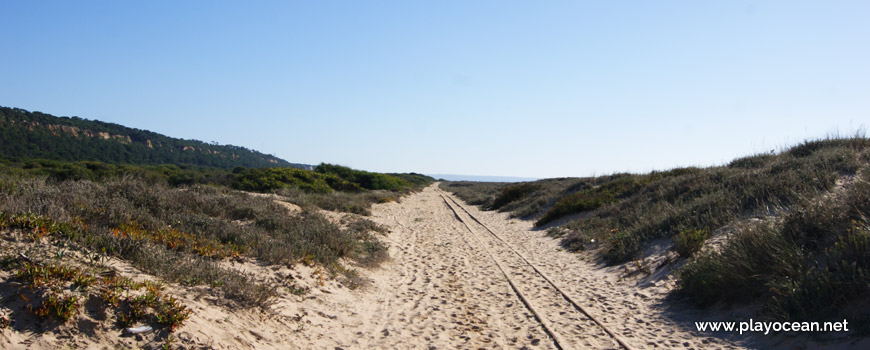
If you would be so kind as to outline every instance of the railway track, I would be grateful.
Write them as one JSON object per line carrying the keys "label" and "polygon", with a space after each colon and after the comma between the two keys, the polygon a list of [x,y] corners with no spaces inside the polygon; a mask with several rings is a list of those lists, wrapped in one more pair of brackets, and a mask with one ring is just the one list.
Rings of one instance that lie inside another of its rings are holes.
{"label": "railway track", "polygon": [[506,241],[482,222],[451,196],[437,189],[444,203],[467,229],[475,242],[487,253],[501,271],[513,291],[550,337],[555,347],[559,349],[632,349],[618,336],[592,315],[542,271]]}

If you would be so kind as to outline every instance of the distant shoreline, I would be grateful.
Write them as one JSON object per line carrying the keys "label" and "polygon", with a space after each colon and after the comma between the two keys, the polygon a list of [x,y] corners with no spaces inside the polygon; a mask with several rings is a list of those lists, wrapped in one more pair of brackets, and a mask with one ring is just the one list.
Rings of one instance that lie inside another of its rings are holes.
{"label": "distant shoreline", "polygon": [[468,175],[446,174],[425,174],[437,179],[442,179],[450,181],[465,181],[488,182],[513,182],[534,181],[539,179],[537,178],[502,176],[488,176]]}

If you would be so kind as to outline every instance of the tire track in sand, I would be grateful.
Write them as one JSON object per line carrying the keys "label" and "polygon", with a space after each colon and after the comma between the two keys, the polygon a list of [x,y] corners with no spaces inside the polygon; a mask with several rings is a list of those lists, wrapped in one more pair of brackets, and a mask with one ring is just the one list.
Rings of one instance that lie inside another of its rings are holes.
{"label": "tire track in sand", "polygon": [[355,327],[357,338],[347,346],[355,348],[444,349],[462,348],[475,349],[554,349],[542,328],[512,290],[507,280],[499,274],[495,262],[488,258],[483,248],[470,243],[468,233],[446,206],[436,205],[441,199],[431,186],[419,194],[403,200],[401,204],[380,207],[373,219],[393,229],[388,237],[392,261],[383,267],[389,275],[375,279],[373,288],[377,290],[377,298],[366,303],[372,308],[365,313],[369,315]]}
{"label": "tire track in sand", "polygon": [[482,246],[508,281],[519,298],[523,300],[524,304],[535,316],[547,333],[551,335],[555,346],[560,349],[594,348],[599,349],[617,348],[630,349],[622,340],[587,312],[567,294],[564,292],[536,267],[494,232],[476,218],[452,197],[438,190],[444,203],[471,234],[478,245]]}

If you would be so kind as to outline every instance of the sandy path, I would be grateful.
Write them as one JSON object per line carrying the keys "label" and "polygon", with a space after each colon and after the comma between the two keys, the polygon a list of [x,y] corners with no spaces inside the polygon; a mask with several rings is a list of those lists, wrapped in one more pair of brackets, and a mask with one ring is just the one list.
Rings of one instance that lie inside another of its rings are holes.
{"label": "sandy path", "polygon": [[613,335],[585,314],[583,309],[579,307],[545,275],[510,245],[491,232],[485,224],[479,221],[458,201],[443,192],[439,191],[446,206],[450,207],[457,219],[463,222],[477,244],[485,247],[491,259],[497,262],[503,275],[514,287],[515,293],[524,300],[528,309],[534,311],[542,327],[553,337],[554,345],[564,349],[583,348],[609,349],[622,347]]}
{"label": "sandy path", "polygon": [[404,199],[401,204],[390,204],[375,208],[373,216],[376,221],[392,228],[389,238],[392,261],[382,268],[383,274],[375,275],[373,288],[379,291],[377,298],[371,304],[370,317],[360,331],[361,338],[354,341],[352,345],[367,348],[517,348],[537,345],[541,348],[549,348],[548,338],[532,315],[512,291],[510,285],[497,271],[497,267],[481,248],[469,243],[468,232],[441,201],[431,186],[419,194]]}
{"label": "sandy path", "polygon": [[[643,291],[633,283],[618,280],[618,274],[580,259],[579,255],[560,251],[556,240],[544,236],[543,232],[531,230],[531,223],[509,219],[502,213],[482,212],[457,200],[456,215],[442,196],[453,197],[432,186],[417,194],[404,198],[402,202],[374,206],[372,219],[392,229],[387,236],[392,260],[367,276],[374,282],[366,290],[355,294],[354,301],[336,319],[317,324],[307,331],[317,347],[426,349],[480,348],[577,349],[608,349],[621,347],[604,329],[574,307],[514,252],[510,248],[515,249],[539,269],[561,289],[633,349],[660,348],[741,348],[717,338],[702,336],[667,318],[656,307],[668,286],[655,286]],[[500,242],[471,218],[469,213],[495,232],[507,242]],[[324,300],[336,297],[329,294]]]}
{"label": "sandy path", "polygon": [[[524,257],[573,300],[633,349],[658,348],[735,349],[744,347],[719,338],[705,336],[691,329],[691,322],[679,322],[665,316],[664,299],[673,286],[672,281],[666,280],[641,288],[633,280],[620,280],[618,268],[607,268],[582,260],[584,256],[563,251],[558,245],[558,240],[545,236],[544,232],[532,230],[532,222],[510,219],[506,213],[486,212],[465,204],[451,196],[464,211],[473,216],[503,240],[500,248],[494,235],[487,233],[482,225],[478,235],[489,242],[499,259],[516,261],[515,254],[505,250],[511,248]],[[592,322],[584,320],[581,324],[588,331],[559,329],[555,332],[567,332],[569,339],[575,340],[571,348],[605,348],[610,346]],[[516,277],[520,280],[534,279],[535,274],[526,267],[517,271]],[[550,311],[559,314],[572,306],[563,304]],[[590,331],[596,341],[589,341]]]}

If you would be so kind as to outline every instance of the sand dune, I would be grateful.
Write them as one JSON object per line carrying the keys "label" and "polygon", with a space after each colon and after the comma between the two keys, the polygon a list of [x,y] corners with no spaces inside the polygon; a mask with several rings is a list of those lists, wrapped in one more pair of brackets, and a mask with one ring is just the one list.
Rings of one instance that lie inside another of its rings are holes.
{"label": "sand dune", "polygon": [[[368,283],[363,288],[349,289],[320,268],[311,266],[264,266],[250,260],[225,261],[224,266],[245,272],[259,280],[279,285],[279,298],[266,310],[238,310],[209,295],[207,288],[170,285],[168,291],[194,310],[190,319],[176,331],[175,344],[194,349],[619,349],[692,348],[696,349],[785,348],[801,348],[805,338],[756,338],[695,332],[693,320],[739,320],[741,311],[715,313],[694,311],[666,298],[675,283],[666,271],[648,277],[630,272],[626,267],[606,267],[593,261],[592,255],[565,252],[545,232],[533,230],[531,222],[507,218],[505,213],[483,212],[432,186],[397,202],[374,205],[371,219],[391,229],[382,239],[388,242],[391,259],[376,269],[357,268]],[[0,347],[12,349],[41,348],[131,348],[154,347],[160,345],[152,336],[129,336],[108,324],[86,334],[69,325],[47,332],[22,332],[12,328],[0,331]],[[123,275],[139,279],[152,278],[119,260],[110,264]],[[290,287],[306,287],[309,292],[297,296]],[[332,214],[334,220],[348,214]],[[831,348],[853,345],[840,343]]]}

